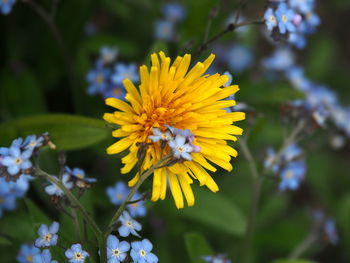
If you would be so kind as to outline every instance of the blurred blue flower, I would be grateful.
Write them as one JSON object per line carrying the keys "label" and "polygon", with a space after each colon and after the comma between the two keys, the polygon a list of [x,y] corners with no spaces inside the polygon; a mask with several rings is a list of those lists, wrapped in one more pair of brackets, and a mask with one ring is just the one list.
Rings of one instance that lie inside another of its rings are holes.
{"label": "blurred blue flower", "polygon": [[174,40],[175,36],[175,32],[174,23],[170,21],[166,20],[159,20],[155,22],[155,30],[154,34],[156,39],[167,41],[171,41]]}
{"label": "blurred blue flower", "polygon": [[251,49],[245,46],[238,44],[234,44],[227,52],[226,60],[228,65],[232,72],[237,73],[239,73],[243,71],[252,65],[253,61],[253,55]]}
{"label": "blurred blue flower", "polygon": [[111,73],[110,69],[106,68],[101,64],[103,63],[97,63],[95,68],[93,70],[89,71],[86,77],[86,79],[89,85],[87,90],[88,94],[92,95],[94,94],[101,93],[106,89],[108,88],[110,75]]}
{"label": "blurred blue flower", "polygon": [[339,105],[334,107],[333,107],[330,113],[331,115],[331,117],[337,127],[345,132],[348,137],[350,137],[350,108],[348,107],[343,107]]}
{"label": "blurred blue flower", "polygon": [[108,98],[113,97],[121,100],[125,100],[126,91],[123,85],[115,85],[111,84],[102,94],[104,98]]}
{"label": "blurred blue flower", "polygon": [[309,90],[310,89],[311,89],[312,84],[310,80],[305,77],[304,70],[300,67],[294,66],[286,70],[286,76],[289,81],[293,84],[294,88],[295,88],[298,90],[304,91],[304,92]]}
{"label": "blurred blue flower", "polygon": [[38,148],[42,146],[43,146],[44,142],[44,138],[43,136],[31,135],[29,136],[27,136],[23,143],[25,149],[29,149],[33,150]]}
{"label": "blurred blue flower", "polygon": [[70,263],[81,263],[85,262],[86,257],[90,256],[89,255],[89,253],[83,250],[81,244],[77,243],[78,244],[73,244],[69,250],[68,248],[65,252],[65,255],[69,260]]}
{"label": "blurred blue flower", "polygon": [[116,58],[118,54],[118,49],[114,47],[104,46],[103,45],[100,49],[100,60],[105,64],[109,64],[115,61]]}
{"label": "blurred blue flower", "polygon": [[183,20],[185,17],[186,13],[184,8],[181,4],[177,3],[168,3],[164,5],[162,9],[162,12],[166,19],[167,20],[174,22],[178,22]]}
{"label": "blurred blue flower", "polygon": [[325,105],[321,104],[322,105],[319,105],[312,110],[312,116],[314,120],[319,126],[324,127],[326,121],[330,115],[330,111],[327,109]]}
{"label": "blurred blue flower", "polygon": [[330,218],[328,218],[325,223],[324,228],[325,235],[327,240],[332,244],[335,245],[338,243],[339,239],[335,224],[334,220]]}
{"label": "blurred blue flower", "polygon": [[278,23],[279,30],[281,34],[285,34],[287,32],[295,32],[296,29],[294,23],[293,25],[293,21],[295,14],[295,12],[284,3],[280,3],[278,7],[275,12],[277,21]]}
{"label": "blurred blue flower", "polygon": [[40,254],[40,252],[39,248],[38,248],[31,244],[32,245],[26,244],[22,244],[16,258],[19,263],[33,263],[33,260],[34,256]]}
{"label": "blurred blue flower", "polygon": [[118,229],[120,236],[125,237],[129,236],[131,234],[140,237],[140,235],[135,231],[140,231],[142,228],[141,224],[140,224],[130,216],[130,214],[126,211],[124,211],[120,217],[119,220],[121,223],[121,225]]}
{"label": "blurred blue flower", "polygon": [[131,251],[130,253],[134,263],[154,263],[158,262],[158,257],[154,254],[151,252],[153,248],[153,246],[151,242],[147,239],[143,239],[142,241],[136,241],[131,243]]}
{"label": "blurred blue flower", "polygon": [[[233,78],[233,76],[227,71],[226,71],[222,74],[228,76],[229,80],[222,86],[226,87],[230,86],[232,82]],[[233,98],[234,100],[234,95],[231,95],[232,96],[233,96],[232,100]]]}
{"label": "blurred blue flower", "polygon": [[130,214],[133,218],[137,217],[141,217],[145,216],[147,211],[145,207],[144,201],[139,199],[143,198],[142,197],[142,195],[136,192],[132,199],[132,201],[141,200],[128,205],[127,208]]}
{"label": "blurred blue flower", "polygon": [[57,243],[58,237],[57,233],[59,229],[59,223],[57,222],[53,222],[51,226],[48,228],[49,227],[45,224],[42,224],[39,228],[38,230],[39,238],[35,240],[35,246],[38,247],[44,247],[55,246]]}
{"label": "blurred blue flower", "polygon": [[[50,195],[59,196],[63,196],[64,194],[64,193],[59,187],[52,183],[51,184],[45,187],[45,192]],[[69,174],[65,173],[63,175],[61,180],[64,186],[68,189],[72,189],[74,185],[72,184],[74,183],[69,180],[71,179]],[[57,176],[56,179],[58,179]]]}
{"label": "blurred blue flower", "polygon": [[313,107],[317,107],[317,106],[322,104],[328,108],[331,109],[337,106],[338,104],[338,98],[336,93],[332,90],[325,86],[316,84],[313,84],[311,88],[307,90],[307,100]]}
{"label": "blurred blue flower", "polygon": [[306,14],[300,25],[300,31],[305,34],[311,34],[315,32],[318,25],[320,25],[321,21],[319,17],[316,13],[312,12],[310,12]]}
{"label": "blurred blue flower", "polygon": [[132,64],[127,65],[123,63],[117,63],[115,66],[115,72],[112,74],[111,79],[114,84],[119,85],[123,84],[123,80],[128,79],[132,82],[134,83],[138,81],[139,81],[139,75],[137,71],[137,67],[135,63],[130,63]]}
{"label": "blurred blue flower", "polygon": [[74,178],[78,180],[80,180],[89,183],[95,183],[97,181],[96,178],[90,178],[86,177],[85,171],[79,168],[74,168],[72,169],[67,166],[65,166],[65,172],[67,173]]}
{"label": "blurred blue flower", "polygon": [[16,0],[1,0],[0,3],[0,12],[4,15],[6,15],[10,13],[13,7],[13,6],[16,2]]}
{"label": "blurred blue flower", "polygon": [[30,160],[29,160],[32,155],[32,149],[28,149],[24,151],[21,151],[20,147],[11,146],[9,149],[8,154],[4,156],[2,160],[2,164],[7,167],[7,170],[10,175],[14,175],[18,174],[21,170],[25,170],[31,168],[32,164]]}
{"label": "blurred blue flower", "polygon": [[50,251],[48,249],[44,249],[46,250],[43,250],[41,254],[34,255],[33,260],[32,262],[35,263],[59,263],[55,260],[51,260],[52,258]]}
{"label": "blurred blue flower", "polygon": [[208,256],[203,256],[202,259],[207,262],[210,263],[231,263],[231,260],[228,259],[226,255],[222,254],[216,254],[218,255]]}
{"label": "blurred blue flower", "polygon": [[303,34],[299,33],[290,33],[288,38],[288,42],[294,46],[299,49],[301,49],[305,48],[306,44],[306,40]]}
{"label": "blurred blue flower", "polygon": [[289,0],[289,5],[297,11],[298,11],[305,14],[306,13],[310,12],[314,9],[315,1],[313,0]]}
{"label": "blurred blue flower", "polygon": [[181,135],[176,135],[175,139],[169,142],[169,146],[170,146],[173,152],[174,157],[179,159],[182,158],[186,160],[192,160],[192,157],[190,153],[194,150],[192,146],[188,143],[186,143],[186,137],[185,137]]}
{"label": "blurred blue flower", "polygon": [[267,27],[268,30],[270,31],[274,30],[272,29],[277,26],[277,19],[274,10],[272,8],[268,8],[265,12],[264,17],[265,23]]}
{"label": "blurred blue flower", "polygon": [[107,255],[108,263],[116,263],[123,262],[128,254],[126,253],[130,248],[130,244],[125,241],[121,241],[121,243],[117,237],[113,235],[109,235],[107,241]]}
{"label": "blurred blue flower", "polygon": [[16,205],[16,196],[12,191],[11,186],[10,188],[9,183],[6,182],[4,178],[0,178],[0,217],[2,217],[3,211],[6,210],[11,211],[15,209]]}
{"label": "blurred blue flower", "polygon": [[271,170],[274,174],[275,173],[279,170],[279,165],[276,161],[275,159],[276,157],[276,153],[274,149],[270,147],[267,150],[266,156],[264,160],[264,168]]}
{"label": "blurred blue flower", "polygon": [[115,205],[120,205],[125,199],[129,193],[130,192],[130,188],[124,183],[125,182],[119,181],[113,186],[107,187],[106,192],[108,196],[111,203]]}
{"label": "blurred blue flower", "polygon": [[288,162],[292,161],[301,156],[302,152],[302,149],[297,145],[293,143],[293,144],[288,145],[286,149],[284,151],[282,155],[282,157],[283,161]]}
{"label": "blurred blue flower", "polygon": [[289,162],[282,170],[280,174],[281,181],[279,185],[279,187],[280,191],[284,191],[288,189],[292,190],[296,190],[299,186],[301,181],[304,177],[306,169],[306,164],[302,161],[292,161],[294,162]]}
{"label": "blurred blue flower", "polygon": [[294,65],[295,61],[295,56],[291,49],[287,47],[283,47],[281,48],[277,48],[270,57],[264,59],[262,62],[265,68],[272,70],[278,70],[283,71],[288,69]]}

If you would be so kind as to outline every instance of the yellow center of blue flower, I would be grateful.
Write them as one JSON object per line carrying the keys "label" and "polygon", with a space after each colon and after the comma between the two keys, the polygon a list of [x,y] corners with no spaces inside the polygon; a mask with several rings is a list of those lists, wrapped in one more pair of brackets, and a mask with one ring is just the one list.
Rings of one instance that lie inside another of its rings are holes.
{"label": "yellow center of blue flower", "polygon": [[179,145],[176,149],[180,152],[181,152],[181,153],[185,151],[184,147],[180,146]]}
{"label": "yellow center of blue flower", "polygon": [[276,20],[275,16],[271,15],[269,18],[269,21],[273,23],[277,22],[276,21]]}
{"label": "yellow center of blue flower", "polygon": [[113,94],[117,96],[119,96],[122,92],[123,91],[119,88],[115,88],[114,90],[113,88]]}
{"label": "yellow center of blue flower", "polygon": [[282,16],[282,21],[286,23],[287,21],[288,23],[288,17],[285,15]]}
{"label": "yellow center of blue flower", "polygon": [[146,250],[145,252],[142,248],[139,252],[139,253],[141,257],[145,257],[146,255]]}
{"label": "yellow center of blue flower", "polygon": [[28,255],[26,258],[26,259],[28,262],[32,262],[33,260],[33,256],[32,255]]}
{"label": "yellow center of blue flower", "polygon": [[119,193],[117,195],[116,193],[116,198],[119,200],[123,199],[123,195]]}
{"label": "yellow center of blue flower", "polygon": [[45,242],[50,242],[50,241],[52,237],[53,236],[49,233],[47,234],[43,237],[43,238]]}
{"label": "yellow center of blue flower", "polygon": [[104,77],[100,74],[97,75],[95,80],[97,84],[102,84],[104,81]]}
{"label": "yellow center of blue flower", "polygon": [[83,177],[85,176],[79,173],[77,173],[76,176],[77,177],[81,179],[85,178]]}
{"label": "yellow center of blue flower", "polygon": [[133,223],[130,221],[126,221],[126,225],[131,228],[132,226],[133,228]]}
{"label": "yellow center of blue flower", "polygon": [[294,173],[293,172],[289,170],[286,174],[286,176],[289,180],[290,179],[294,176]]}
{"label": "yellow center of blue flower", "polygon": [[112,255],[115,256],[119,256],[121,254],[119,249],[113,249],[112,251]]}
{"label": "yellow center of blue flower", "polygon": [[15,160],[15,164],[18,165],[20,165],[22,163],[22,159],[20,158],[16,158]]}
{"label": "yellow center of blue flower", "polygon": [[80,252],[76,252],[74,255],[74,256],[76,260],[80,260],[84,259],[84,257]]}

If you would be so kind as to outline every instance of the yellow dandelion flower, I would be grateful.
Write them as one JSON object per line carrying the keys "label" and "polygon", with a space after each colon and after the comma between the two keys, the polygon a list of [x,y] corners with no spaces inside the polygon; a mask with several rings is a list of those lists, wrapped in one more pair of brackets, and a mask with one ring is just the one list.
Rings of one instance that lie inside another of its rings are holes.
{"label": "yellow dandelion flower", "polygon": [[[148,143],[149,146],[140,169],[147,170],[161,159],[161,151],[165,150],[168,154],[171,149],[163,149],[160,142],[153,142],[150,138],[155,128],[162,132],[166,132],[168,125],[180,129],[189,129],[194,136],[193,144],[200,147],[200,152],[192,152],[190,161],[184,159],[169,167],[160,168],[154,171],[153,178],[152,201],[165,199],[168,181],[177,208],[182,208],[184,204],[183,194],[189,206],[194,205],[195,199],[191,187],[194,179],[198,180],[201,186],[206,185],[212,192],[217,192],[219,188],[208,172],[216,172],[215,164],[230,172],[233,168],[230,159],[237,156],[237,151],[227,144],[227,140],[237,141],[236,135],[241,135],[243,130],[232,123],[245,119],[245,114],[241,112],[227,112],[225,108],[234,106],[236,101],[225,99],[239,90],[237,85],[222,87],[228,80],[228,76],[219,74],[209,75],[203,75],[216,57],[212,54],[203,62],[198,62],[193,68],[189,70],[191,55],[186,54],[182,57],[178,56],[172,64],[170,59],[163,52],[159,52],[159,58],[156,53],[151,55],[151,66],[150,73],[145,65],[140,67],[141,83],[138,90],[129,79],[125,79],[123,83],[127,93],[125,97],[128,102],[113,98],[106,99],[106,104],[117,109],[114,113],[106,113],[103,118],[108,122],[119,125],[120,128],[112,132],[113,137],[122,138],[106,149],[108,154],[116,154],[128,149],[128,154],[121,159],[124,166],[120,171],[124,174],[130,172],[138,162],[137,154],[139,143]],[[136,184],[140,176],[138,173],[129,183],[130,187]]]}

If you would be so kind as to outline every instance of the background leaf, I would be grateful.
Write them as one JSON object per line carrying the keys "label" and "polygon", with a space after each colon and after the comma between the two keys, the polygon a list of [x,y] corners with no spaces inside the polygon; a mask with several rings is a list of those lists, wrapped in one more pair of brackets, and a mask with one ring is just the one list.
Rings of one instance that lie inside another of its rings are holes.
{"label": "background leaf", "polygon": [[201,263],[206,262],[201,258],[204,256],[213,255],[213,251],[209,244],[203,235],[199,233],[186,233],[184,239],[185,237],[185,243],[187,251],[190,257],[192,263]]}

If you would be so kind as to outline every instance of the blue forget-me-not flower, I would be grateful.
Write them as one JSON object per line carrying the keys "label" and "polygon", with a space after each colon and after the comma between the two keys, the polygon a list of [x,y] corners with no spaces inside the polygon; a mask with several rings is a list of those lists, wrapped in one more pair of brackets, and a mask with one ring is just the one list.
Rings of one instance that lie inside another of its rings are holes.
{"label": "blue forget-me-not flower", "polygon": [[59,229],[59,223],[57,222],[53,222],[51,226],[49,228],[46,224],[42,224],[39,228],[38,230],[39,238],[35,240],[35,246],[38,247],[44,247],[55,246],[57,243],[58,237],[57,233]]}

